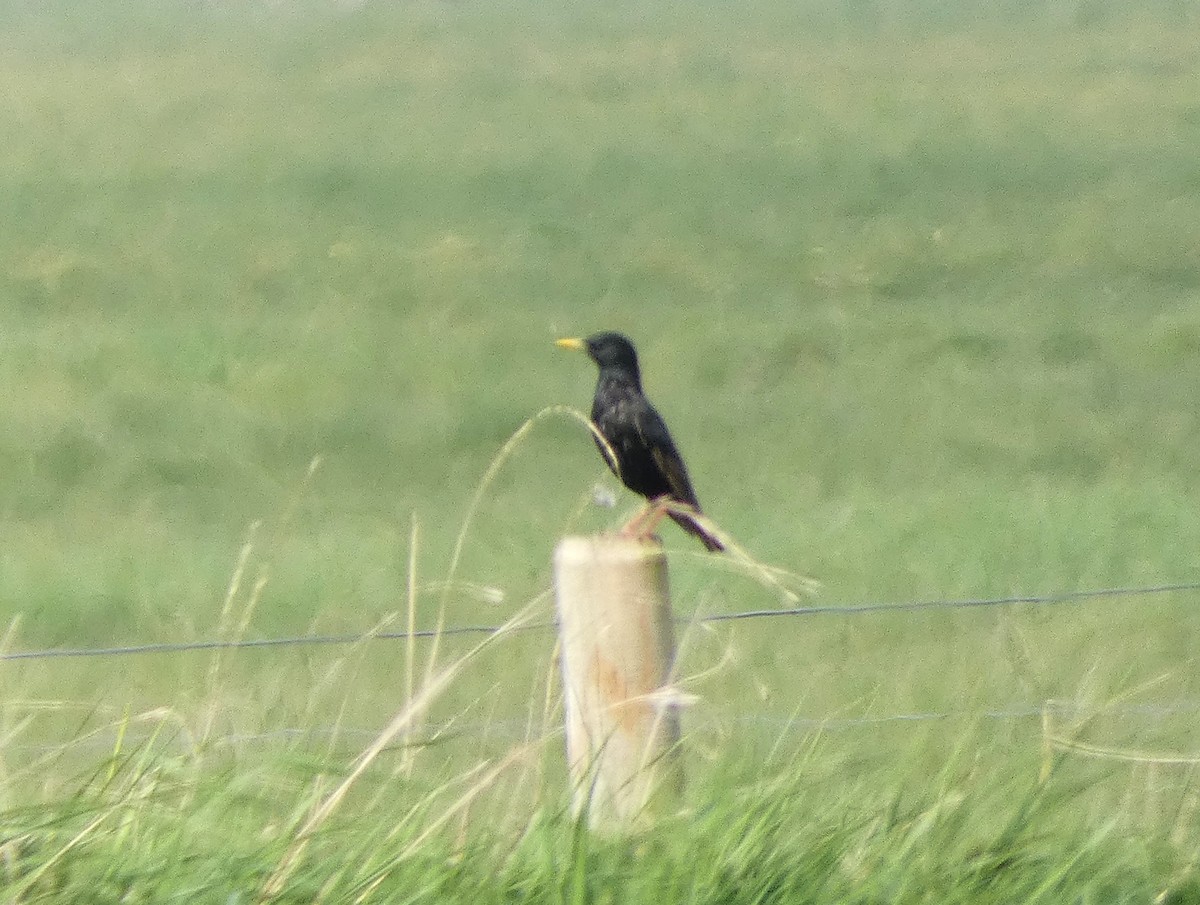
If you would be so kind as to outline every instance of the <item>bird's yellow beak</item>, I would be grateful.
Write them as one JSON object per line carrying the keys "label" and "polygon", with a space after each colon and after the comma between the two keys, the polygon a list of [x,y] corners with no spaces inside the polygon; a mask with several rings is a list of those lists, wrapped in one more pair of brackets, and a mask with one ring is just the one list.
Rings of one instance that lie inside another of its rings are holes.
{"label": "bird's yellow beak", "polygon": [[563,338],[555,341],[555,345],[561,348],[576,351],[585,351],[586,345],[582,339],[576,338]]}

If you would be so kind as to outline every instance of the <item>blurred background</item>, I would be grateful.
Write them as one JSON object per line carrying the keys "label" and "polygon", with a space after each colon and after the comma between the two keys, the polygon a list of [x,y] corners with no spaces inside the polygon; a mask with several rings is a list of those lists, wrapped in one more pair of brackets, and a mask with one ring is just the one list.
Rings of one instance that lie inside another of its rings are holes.
{"label": "blurred background", "polygon": [[[622,491],[615,511],[588,504],[596,482],[617,490],[581,426],[565,418],[540,419],[484,490],[449,592],[441,585],[479,480],[520,425],[551,404],[589,410],[594,368],[553,348],[553,338],[619,328],[638,342],[647,390],[672,427],[707,511],[757,558],[820,580],[819,605],[1036,594],[1197,581],[1200,347],[1200,19],[1188,2],[765,0],[753,3],[217,2],[97,3],[5,3],[0,34],[0,605],[9,650],[392,629],[406,606],[414,525],[418,625],[495,625],[549,586],[549,554],[561,533],[610,528],[639,503]],[[1028,607],[730,625],[686,633],[685,670],[727,663],[695,691],[744,715],[826,718],[1033,707],[1049,699],[1100,701],[1158,682],[1145,701],[1159,707],[1195,699],[1196,591],[1046,610]],[[4,663],[6,687],[88,706],[179,707],[198,696],[209,660],[186,656]],[[227,720],[244,729],[321,724],[313,686],[335,680],[330,651],[229,654]],[[684,616],[777,606],[777,593],[716,564],[668,525],[676,608]],[[525,637],[446,702],[457,712],[495,691],[497,720],[550,672],[551,634]],[[364,653],[350,710],[360,726],[373,727],[396,706],[395,647]],[[1162,731],[1188,742],[1190,718]]]}

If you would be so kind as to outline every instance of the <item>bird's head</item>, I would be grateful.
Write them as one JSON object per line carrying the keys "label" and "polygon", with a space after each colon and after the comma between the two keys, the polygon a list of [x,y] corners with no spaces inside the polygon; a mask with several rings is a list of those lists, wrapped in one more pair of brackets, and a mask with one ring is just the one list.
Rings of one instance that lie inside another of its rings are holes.
{"label": "bird's head", "polygon": [[591,335],[585,339],[569,338],[557,340],[555,344],[562,348],[586,352],[602,371],[606,370],[626,372],[638,377],[639,371],[636,351],[631,341],[623,335],[615,332],[604,332]]}

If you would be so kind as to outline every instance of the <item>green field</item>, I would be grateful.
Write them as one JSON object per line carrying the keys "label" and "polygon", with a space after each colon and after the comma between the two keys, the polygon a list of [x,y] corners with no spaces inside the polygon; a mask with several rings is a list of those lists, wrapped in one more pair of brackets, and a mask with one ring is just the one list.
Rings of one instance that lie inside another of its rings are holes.
{"label": "green field", "polygon": [[[1200,20],[1186,3],[849,1],[633,3],[88,3],[68,0],[0,9],[0,622],[3,652],[430,628],[550,620],[549,559],[558,536],[610,528],[638,507],[626,493],[613,511],[591,505],[595,484],[617,489],[577,421],[545,415],[511,448],[508,438],[549,406],[589,407],[593,366],[552,346],[555,337],[619,328],[639,343],[647,389],[671,425],[708,513],[756,559],[821,582],[813,606],[997,597],[1200,581]],[[1074,602],[761,619],[681,627],[680,686],[700,699],[684,716],[688,793],[680,811],[634,839],[589,838],[569,818],[551,631],[422,640],[0,662],[0,902],[258,902],[497,902],[693,903],[1200,902],[1199,591]],[[683,618],[780,606],[781,595],[667,526],[675,607]],[[356,775],[353,763],[411,697],[422,705],[413,726]],[[454,675],[428,698],[420,687],[447,667]]]}

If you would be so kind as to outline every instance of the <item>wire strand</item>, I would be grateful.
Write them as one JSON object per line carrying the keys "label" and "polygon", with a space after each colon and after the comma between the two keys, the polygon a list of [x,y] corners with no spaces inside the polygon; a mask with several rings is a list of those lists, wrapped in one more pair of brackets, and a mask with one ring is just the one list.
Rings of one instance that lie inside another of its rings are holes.
{"label": "wire strand", "polygon": [[698,621],[715,622],[775,616],[799,616],[836,614],[851,615],[889,611],[907,611],[954,608],[974,608],[1024,604],[1037,605],[1053,605],[1105,598],[1143,596],[1200,589],[1200,582],[1190,582],[1141,587],[1120,587],[1039,595],[1018,595],[994,598],[949,599],[939,600],[809,606],[784,609],[765,609],[707,616]]}
{"label": "wire strand", "polygon": [[[760,714],[737,713],[727,718],[718,713],[712,723],[755,726],[774,731],[822,732],[873,728],[890,724],[910,724],[957,719],[979,719],[998,722],[1041,719],[1047,714],[1066,719],[1099,713],[1130,719],[1161,721],[1174,716],[1195,714],[1200,708],[1200,700],[1180,699],[1173,701],[1097,708],[1078,701],[1052,700],[1040,703],[1020,703],[978,711],[923,711],[854,716],[807,716],[766,713]],[[348,745],[357,746],[378,736],[378,728],[333,726],[284,726],[257,732],[235,732],[213,737],[210,742],[231,745],[241,745],[343,739]],[[507,740],[525,737],[529,729],[527,716],[515,716],[493,720],[464,721],[458,720],[425,726],[422,731],[404,740],[408,744],[425,744],[455,737],[488,735]],[[60,743],[9,744],[5,750],[41,754],[73,749],[112,749],[117,734],[114,730]],[[173,736],[147,731],[142,733],[121,733],[125,744],[175,743]]]}
{"label": "wire strand", "polygon": [[[1139,587],[1115,587],[1034,595],[1016,595],[1003,597],[820,605],[777,609],[762,609],[705,615],[697,619],[679,618],[680,623],[715,623],[749,619],[835,615],[850,616],[888,612],[1023,605],[1057,605],[1123,597],[1139,597],[1200,590],[1200,582],[1179,582]],[[461,626],[448,628],[354,634],[317,635],[231,640],[212,639],[181,642],[163,642],[87,648],[54,648],[0,652],[0,662],[176,653],[197,651],[266,649],[285,647],[350,645],[370,641],[387,641],[467,635],[496,634],[502,626]],[[554,620],[507,628],[506,632],[526,632],[555,628]]]}

